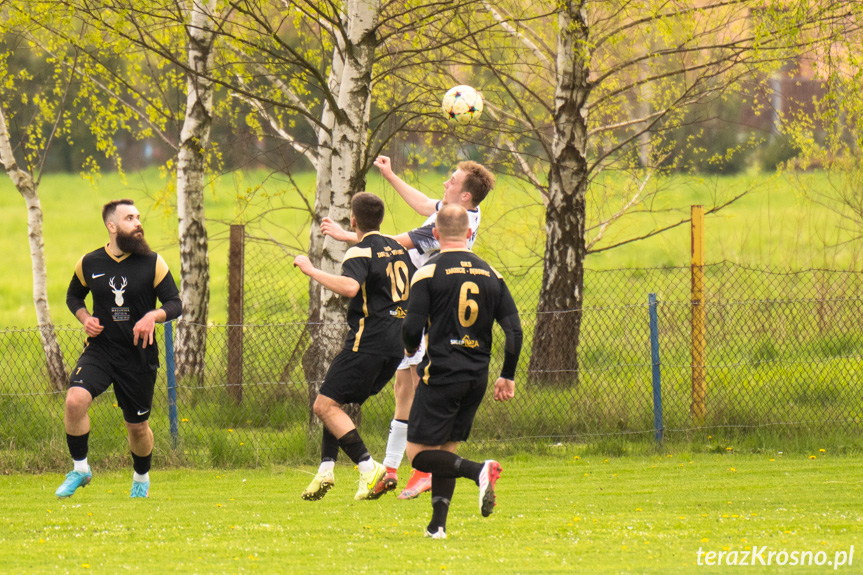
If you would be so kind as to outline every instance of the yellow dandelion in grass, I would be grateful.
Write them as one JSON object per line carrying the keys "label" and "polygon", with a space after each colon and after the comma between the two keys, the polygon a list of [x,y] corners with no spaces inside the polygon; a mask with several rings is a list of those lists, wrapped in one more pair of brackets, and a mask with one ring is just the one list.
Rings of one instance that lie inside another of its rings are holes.
{"label": "yellow dandelion in grass", "polygon": [[222,504],[221,503],[217,503],[216,506],[216,507],[220,507],[218,508],[222,507]]}
{"label": "yellow dandelion in grass", "polygon": [[770,462],[774,462],[776,460],[772,458],[769,459]]}
{"label": "yellow dandelion in grass", "polygon": [[733,451],[733,447],[729,446],[727,448],[726,446],[726,451]]}
{"label": "yellow dandelion in grass", "polygon": [[734,467],[730,467],[729,470],[729,471],[733,473],[737,471],[736,470]]}
{"label": "yellow dandelion in grass", "polygon": [[636,508],[635,510],[636,512],[640,512],[643,510],[640,508]]}
{"label": "yellow dandelion in grass", "polygon": [[812,460],[816,459],[816,456],[815,455],[811,455],[810,454],[809,459]]}
{"label": "yellow dandelion in grass", "polygon": [[244,442],[239,442],[241,443],[238,445],[242,446],[246,444]]}
{"label": "yellow dandelion in grass", "polygon": [[712,439],[712,435],[708,435],[707,437],[708,441],[710,439]]}
{"label": "yellow dandelion in grass", "polygon": [[234,431],[234,430],[230,428],[227,430],[229,433],[233,433]]}
{"label": "yellow dandelion in grass", "polygon": [[820,453],[825,453],[826,451],[826,450],[822,448],[820,449],[819,450]]}
{"label": "yellow dandelion in grass", "polygon": [[725,551],[729,551],[730,549],[731,548],[727,546],[723,546],[722,550],[723,549]]}
{"label": "yellow dandelion in grass", "polygon": [[671,458],[674,456],[671,454],[667,454],[667,458]]}
{"label": "yellow dandelion in grass", "polygon": [[91,566],[87,563],[84,563],[80,566],[85,569],[89,569],[90,567]]}
{"label": "yellow dandelion in grass", "polygon": [[181,421],[182,422],[184,423],[189,421],[188,418],[182,418]]}
{"label": "yellow dandelion in grass", "polygon": [[574,460],[578,460],[580,459],[579,456],[574,456]]}
{"label": "yellow dandelion in grass", "polygon": [[702,539],[701,540],[702,543],[706,543],[710,540],[708,538],[704,538]]}

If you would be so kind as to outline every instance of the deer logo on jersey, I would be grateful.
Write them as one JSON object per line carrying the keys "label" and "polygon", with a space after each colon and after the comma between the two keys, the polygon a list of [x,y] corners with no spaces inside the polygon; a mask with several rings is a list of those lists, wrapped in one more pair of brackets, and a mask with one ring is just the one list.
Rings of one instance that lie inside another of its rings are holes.
{"label": "deer logo on jersey", "polygon": [[115,285],[115,277],[112,277],[109,282],[109,285],[115,296],[115,304],[119,307],[123,306],[124,301],[123,294],[127,285],[127,279],[121,276],[122,284],[118,289]]}

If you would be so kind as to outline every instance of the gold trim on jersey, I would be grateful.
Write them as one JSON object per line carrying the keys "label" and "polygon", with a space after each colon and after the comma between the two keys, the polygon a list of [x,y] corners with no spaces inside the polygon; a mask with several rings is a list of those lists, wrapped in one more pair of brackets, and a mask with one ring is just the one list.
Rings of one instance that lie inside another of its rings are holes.
{"label": "gold trim on jersey", "polygon": [[360,257],[367,258],[372,258],[372,251],[370,247],[362,248],[355,246],[347,250],[343,259],[343,263],[349,259]]}
{"label": "gold trim on jersey", "polygon": [[108,248],[110,244],[106,244],[104,248],[107,255],[112,258],[115,262],[121,262],[128,258],[131,254],[132,253],[124,253],[122,256],[118,257],[114,256]]}
{"label": "gold trim on jersey", "polygon": [[83,261],[84,257],[82,256],[76,264],[75,269],[75,274],[78,278],[80,282],[84,287],[88,287],[85,276],[83,272]]}
{"label": "gold trim on jersey", "polygon": [[169,273],[169,269],[167,264],[161,255],[157,255],[153,288],[157,287],[167,275]]}
{"label": "gold trim on jersey", "polygon": [[503,277],[494,267],[490,266],[489,266],[492,271],[497,277],[499,279],[503,279]]}
{"label": "gold trim on jersey", "polygon": [[364,322],[365,318],[361,318],[359,321],[359,327],[355,338],[355,342],[352,349],[353,352],[357,352],[360,344],[360,340],[364,329]]}
{"label": "gold trim on jersey", "polygon": [[365,281],[361,286],[361,292],[363,300],[363,311],[364,317],[360,319],[359,323],[359,327],[355,338],[355,342],[352,351],[357,352],[360,342],[361,336],[363,332],[364,328],[364,322],[365,318],[369,316],[367,302],[366,285]]}
{"label": "gold trim on jersey", "polygon": [[[429,352],[428,337],[428,327],[423,337],[425,341],[426,357],[428,357],[428,363],[424,370],[424,374],[422,380],[425,385],[428,385],[430,374],[429,372],[431,363],[431,357]],[[427,326],[430,328],[430,321]]]}
{"label": "gold trim on jersey", "polygon": [[411,288],[419,281],[423,279],[428,279],[434,276],[436,264],[427,264],[415,272],[411,281]]}

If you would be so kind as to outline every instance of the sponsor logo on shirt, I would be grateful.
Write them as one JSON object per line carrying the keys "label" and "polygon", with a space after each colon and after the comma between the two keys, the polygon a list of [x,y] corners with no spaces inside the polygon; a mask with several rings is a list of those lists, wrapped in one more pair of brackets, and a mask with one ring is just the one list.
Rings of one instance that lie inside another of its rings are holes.
{"label": "sponsor logo on shirt", "polygon": [[478,348],[479,344],[477,340],[472,340],[469,336],[465,335],[462,339],[450,339],[450,345],[463,347],[470,348]]}

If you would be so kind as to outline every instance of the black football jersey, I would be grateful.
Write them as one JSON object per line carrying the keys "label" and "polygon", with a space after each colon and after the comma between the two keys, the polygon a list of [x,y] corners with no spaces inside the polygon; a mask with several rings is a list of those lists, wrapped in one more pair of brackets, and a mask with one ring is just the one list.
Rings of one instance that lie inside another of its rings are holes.
{"label": "black football jersey", "polygon": [[179,305],[179,293],[169,269],[163,258],[154,252],[146,255],[128,254],[118,258],[109,253],[107,247],[102,247],[83,256],[77,263],[67,293],[67,304],[73,315],[85,305],[85,297],[92,292],[93,306],[92,316],[98,318],[104,330],[96,337],[88,338],[88,348],[103,354],[110,361],[120,363],[133,370],[156,369],[159,364],[158,348],[154,343],[143,350],[140,338],[137,348],[133,345],[133,329],[138,320],[150,311],[156,309],[156,298],[164,304],[175,299],[175,306]]}
{"label": "black football jersey", "polygon": [[342,275],[356,280],[360,285],[360,290],[350,301],[347,317],[350,330],[345,343],[345,349],[393,357],[403,357],[401,330],[410,288],[410,281],[414,268],[405,248],[392,238],[383,236],[378,231],[364,234],[363,239],[346,252],[342,265]]}
{"label": "black football jersey", "polygon": [[427,384],[458,383],[482,378],[487,374],[491,350],[493,323],[517,314],[517,308],[502,276],[478,256],[468,250],[447,250],[434,257],[414,274],[411,287],[405,341],[409,339],[408,330],[419,340],[418,334],[422,325],[426,326],[426,355],[418,369],[423,382]]}

